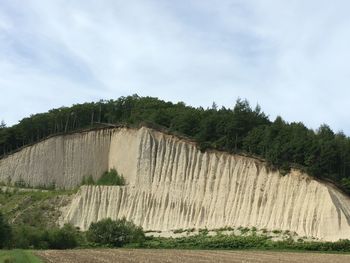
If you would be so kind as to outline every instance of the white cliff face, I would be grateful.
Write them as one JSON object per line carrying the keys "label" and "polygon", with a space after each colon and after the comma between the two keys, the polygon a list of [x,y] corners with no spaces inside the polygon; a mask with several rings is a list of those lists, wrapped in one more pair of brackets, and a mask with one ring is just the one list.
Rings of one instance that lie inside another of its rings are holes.
{"label": "white cliff face", "polygon": [[109,152],[111,131],[105,130],[99,130],[63,136],[53,137],[23,149],[13,154],[6,158],[0,160],[0,181],[6,182],[10,179],[12,183],[21,180],[32,186],[48,186],[54,183],[58,188],[72,188],[80,184],[84,176],[92,175],[95,179],[100,177],[102,173],[108,169],[108,158]]}
{"label": "white cliff face", "polygon": [[[69,161],[70,166],[62,165],[54,169],[64,168],[61,172],[50,173],[50,165],[46,169],[46,178],[42,168],[35,170],[27,163],[27,170],[21,168],[22,178],[28,178],[31,183],[54,180],[67,188],[80,184],[83,175],[92,174],[96,178],[109,168],[114,168],[126,178],[127,186],[83,186],[72,200],[71,204],[64,208],[60,223],[70,222],[86,231],[91,223],[110,216],[112,219],[124,217],[142,226],[146,230],[158,230],[165,231],[174,229],[201,228],[213,229],[227,226],[236,227],[241,226],[295,231],[301,236],[311,236],[326,240],[337,240],[341,238],[350,238],[350,199],[330,185],[314,180],[296,170],[285,176],[281,176],[277,171],[269,171],[263,162],[250,158],[215,151],[202,153],[190,142],[146,128],[137,130],[124,128],[105,131],[99,131],[53,138],[26,149],[0,161],[0,178],[5,178],[4,167],[13,167],[25,161],[37,166],[55,159],[57,163]],[[64,151],[55,149],[54,145],[61,141],[65,142]],[[47,150],[46,154],[28,154],[32,152],[43,152]],[[51,139],[50,146],[45,146]],[[38,170],[42,173],[32,173]]]}

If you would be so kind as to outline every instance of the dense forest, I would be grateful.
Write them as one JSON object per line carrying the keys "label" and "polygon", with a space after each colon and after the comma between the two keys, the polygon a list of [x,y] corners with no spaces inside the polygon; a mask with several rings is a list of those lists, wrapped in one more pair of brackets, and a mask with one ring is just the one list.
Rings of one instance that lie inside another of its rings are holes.
{"label": "dense forest", "polygon": [[272,123],[259,106],[252,108],[247,101],[238,99],[232,109],[223,107],[219,108],[214,102],[212,107],[207,109],[188,106],[181,102],[175,104],[150,97],[141,97],[134,95],[112,100],[87,103],[53,109],[46,113],[35,114],[23,119],[17,124],[8,128],[3,121],[0,127],[0,153],[4,156],[23,146],[36,142],[51,135],[66,133],[88,128],[100,127],[107,124],[122,124],[135,126],[145,124],[165,128],[171,132],[189,137],[197,141],[201,150],[212,148],[235,153],[245,153],[263,158],[270,164],[278,168],[283,172],[287,172],[292,166],[303,170],[317,178],[330,180],[350,194],[350,138],[341,133],[335,133],[326,125],[321,125],[316,131],[309,129],[302,123],[298,122],[287,123],[281,117],[277,117]]}

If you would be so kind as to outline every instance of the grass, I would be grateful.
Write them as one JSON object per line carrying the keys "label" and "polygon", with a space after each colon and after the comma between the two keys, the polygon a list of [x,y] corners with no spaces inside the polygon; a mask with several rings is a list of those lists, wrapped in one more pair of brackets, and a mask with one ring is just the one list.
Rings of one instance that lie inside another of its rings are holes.
{"label": "grass", "polygon": [[31,251],[27,250],[20,250],[14,249],[16,250],[0,250],[0,263],[41,263],[44,261],[42,261],[31,253]]}
{"label": "grass", "polygon": [[25,224],[33,226],[46,226],[50,227],[54,225],[59,215],[58,206],[64,196],[74,193],[73,191],[53,190],[55,191],[21,191],[21,189],[14,188],[14,189],[7,191],[0,191],[0,209],[7,217],[11,222],[13,219],[15,224]]}

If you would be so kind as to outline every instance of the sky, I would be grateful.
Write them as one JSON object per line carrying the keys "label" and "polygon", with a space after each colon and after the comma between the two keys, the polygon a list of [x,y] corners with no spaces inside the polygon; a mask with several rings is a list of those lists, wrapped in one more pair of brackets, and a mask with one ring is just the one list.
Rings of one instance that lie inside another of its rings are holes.
{"label": "sky", "polygon": [[53,108],[102,99],[112,99],[133,94],[156,97],[175,102],[182,101],[189,105],[208,107],[215,101],[218,106],[233,107],[238,97],[246,99],[254,106],[258,103],[271,120],[280,115],[287,121],[303,121],[309,128],[317,129],[322,123],[327,123],[336,131],[343,131],[350,136],[350,15],[350,0],[219,0],[132,0],[128,1],[114,0],[49,0],[0,0],[0,119],[11,125],[32,114],[43,112]]}

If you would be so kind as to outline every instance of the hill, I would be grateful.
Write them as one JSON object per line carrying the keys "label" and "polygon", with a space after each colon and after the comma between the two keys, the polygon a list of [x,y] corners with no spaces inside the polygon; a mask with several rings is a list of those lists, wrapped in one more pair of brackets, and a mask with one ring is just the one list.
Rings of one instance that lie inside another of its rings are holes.
{"label": "hill", "polygon": [[0,126],[0,152],[5,156],[23,147],[37,142],[49,136],[63,134],[99,127],[120,124],[136,127],[143,125],[159,128],[169,131],[174,134],[188,137],[196,141],[202,151],[208,148],[216,149],[234,153],[244,153],[265,159],[268,163],[280,169],[282,173],[288,173],[291,168],[295,167],[317,178],[328,180],[334,183],[340,188],[350,193],[350,139],[341,132],[336,134],[326,125],[322,124],[317,131],[310,130],[301,123],[286,123],[280,116],[273,121],[269,120],[266,114],[257,105],[253,110],[246,100],[237,100],[235,106],[231,109],[223,107],[218,109],[214,102],[212,108],[205,109],[188,106],[181,102],[175,104],[150,97],[141,97],[135,95],[112,100],[80,104],[51,110],[46,113],[36,114],[22,120],[12,127]]}

